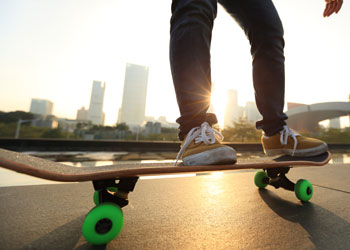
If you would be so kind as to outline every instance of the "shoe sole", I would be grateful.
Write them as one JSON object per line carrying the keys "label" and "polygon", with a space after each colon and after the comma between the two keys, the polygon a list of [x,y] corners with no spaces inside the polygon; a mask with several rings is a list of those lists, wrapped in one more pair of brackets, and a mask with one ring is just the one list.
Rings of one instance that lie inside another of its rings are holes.
{"label": "shoe sole", "polygon": [[291,155],[301,157],[309,157],[318,155],[324,153],[328,150],[328,147],[326,143],[324,143],[316,147],[307,149],[303,149],[295,150],[294,155],[293,154],[293,149],[277,149],[265,150],[264,148],[264,151],[267,156],[286,155]]}
{"label": "shoe sole", "polygon": [[233,148],[225,146],[226,147],[220,147],[215,149],[209,150],[196,154],[185,157],[182,159],[183,163],[183,165],[189,166],[202,165],[215,165],[232,164],[236,163],[237,159],[235,150]]}

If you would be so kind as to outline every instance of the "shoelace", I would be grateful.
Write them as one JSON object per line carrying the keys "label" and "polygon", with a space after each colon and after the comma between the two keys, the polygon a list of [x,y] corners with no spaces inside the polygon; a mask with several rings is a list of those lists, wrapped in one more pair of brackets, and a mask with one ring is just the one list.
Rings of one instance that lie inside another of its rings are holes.
{"label": "shoelace", "polygon": [[176,166],[178,161],[182,156],[184,152],[193,140],[194,140],[195,145],[201,142],[203,142],[208,145],[210,144],[214,144],[216,141],[216,135],[218,136],[218,140],[221,141],[223,140],[223,137],[221,133],[214,129],[212,129],[210,125],[206,122],[205,122],[201,124],[201,127],[196,127],[191,129],[187,135],[186,139],[177,156],[176,161],[173,166]]}
{"label": "shoelace", "polygon": [[295,151],[297,147],[298,142],[296,137],[300,135],[298,133],[294,133],[289,127],[285,125],[280,133],[280,141],[282,145],[287,145],[288,141],[288,137],[291,136],[294,142],[293,153],[292,151],[292,156],[294,156]]}

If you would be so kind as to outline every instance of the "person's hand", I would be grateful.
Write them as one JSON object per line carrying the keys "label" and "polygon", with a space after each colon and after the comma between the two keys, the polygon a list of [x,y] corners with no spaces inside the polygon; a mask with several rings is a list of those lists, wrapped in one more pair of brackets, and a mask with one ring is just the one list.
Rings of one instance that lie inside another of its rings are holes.
{"label": "person's hand", "polygon": [[343,2],[343,0],[325,0],[326,2],[326,6],[323,15],[324,17],[328,17],[334,13],[338,13],[342,6]]}

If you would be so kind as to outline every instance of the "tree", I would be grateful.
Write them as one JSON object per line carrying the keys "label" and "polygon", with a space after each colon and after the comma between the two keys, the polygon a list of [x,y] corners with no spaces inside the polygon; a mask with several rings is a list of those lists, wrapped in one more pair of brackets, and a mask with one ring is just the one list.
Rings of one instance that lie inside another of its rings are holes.
{"label": "tree", "polygon": [[59,128],[55,128],[57,129],[50,129],[45,132],[41,135],[41,138],[64,138],[65,136]]}
{"label": "tree", "polygon": [[129,131],[129,126],[125,123],[124,122],[122,123],[116,124],[116,129],[120,131]]}
{"label": "tree", "polygon": [[228,127],[223,130],[222,131],[225,141],[246,142],[260,142],[262,132],[256,129],[254,124],[250,123],[245,120],[241,120],[238,122],[234,122],[233,125]]}
{"label": "tree", "polygon": [[35,116],[34,114],[22,111],[6,112],[8,113],[0,111],[0,123],[12,123],[16,122],[20,119],[25,120],[30,120],[35,118]]}

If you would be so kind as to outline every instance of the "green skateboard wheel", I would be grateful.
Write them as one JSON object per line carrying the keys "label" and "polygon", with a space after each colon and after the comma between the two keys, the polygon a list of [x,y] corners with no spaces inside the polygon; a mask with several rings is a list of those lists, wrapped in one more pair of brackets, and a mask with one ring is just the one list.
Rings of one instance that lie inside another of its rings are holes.
{"label": "green skateboard wheel", "polygon": [[97,206],[90,211],[85,219],[83,224],[82,231],[83,235],[88,242],[94,245],[99,245],[106,244],[111,241],[118,236],[122,229],[124,219],[122,210],[116,205],[112,203],[104,203]]}
{"label": "green skateboard wheel", "polygon": [[294,189],[296,197],[300,200],[303,201],[309,201],[311,198],[313,194],[313,189],[312,185],[309,181],[302,179],[300,180],[298,180],[296,184]]}
{"label": "green skateboard wheel", "polygon": [[254,181],[255,185],[259,188],[264,188],[268,185],[264,180],[268,179],[269,178],[266,172],[264,171],[259,171],[255,173]]}

